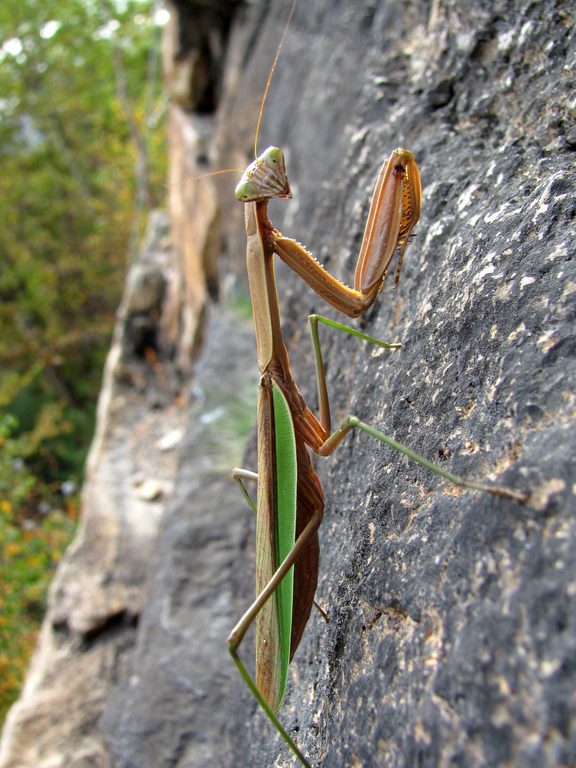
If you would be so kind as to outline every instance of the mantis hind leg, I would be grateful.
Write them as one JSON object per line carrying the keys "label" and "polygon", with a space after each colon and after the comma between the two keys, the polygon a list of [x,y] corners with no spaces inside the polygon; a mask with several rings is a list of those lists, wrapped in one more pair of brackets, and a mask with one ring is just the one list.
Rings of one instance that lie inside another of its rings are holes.
{"label": "mantis hind leg", "polygon": [[[281,724],[274,711],[263,696],[238,653],[239,646],[248,630],[264,606],[277,590],[280,584],[311,538],[317,531],[322,519],[322,511],[312,517],[288,554],[265,587],[231,632],[227,640],[228,650],[241,676],[279,734],[305,768],[310,768],[310,764]],[[252,479],[253,472],[247,478]],[[242,473],[248,472],[241,469]]]}
{"label": "mantis hind leg", "polygon": [[468,480],[445,470],[391,437],[363,422],[353,415],[347,416],[334,432],[331,432],[330,415],[324,364],[321,351],[318,326],[320,322],[333,328],[344,331],[354,336],[387,349],[400,348],[400,344],[389,344],[371,337],[343,324],[318,315],[311,315],[309,319],[311,336],[314,350],[320,414],[320,423],[330,436],[316,450],[319,455],[328,456],[334,451],[349,432],[356,428],[360,429],[434,473],[459,487],[485,492],[515,500],[523,503],[527,501],[528,494],[504,487],[491,485],[472,480]]}

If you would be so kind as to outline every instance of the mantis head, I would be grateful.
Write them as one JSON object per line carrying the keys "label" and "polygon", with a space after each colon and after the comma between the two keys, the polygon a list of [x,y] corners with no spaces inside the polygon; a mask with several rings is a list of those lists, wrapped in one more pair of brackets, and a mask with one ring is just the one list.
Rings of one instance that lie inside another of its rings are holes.
{"label": "mantis head", "polygon": [[284,153],[278,147],[269,147],[250,164],[242,176],[235,190],[236,199],[241,202],[259,201],[275,197],[286,198],[291,198],[292,196],[285,166]]}

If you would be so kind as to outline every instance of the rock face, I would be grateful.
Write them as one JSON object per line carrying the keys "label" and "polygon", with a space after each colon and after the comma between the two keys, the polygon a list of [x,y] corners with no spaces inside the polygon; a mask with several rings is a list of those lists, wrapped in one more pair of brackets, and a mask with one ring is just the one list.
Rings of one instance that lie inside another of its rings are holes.
{"label": "rock face", "polygon": [[[331,2],[308,0],[297,5],[266,104],[259,146],[275,143],[285,148],[294,200],[271,205],[271,219],[285,234],[307,244],[330,271],[350,282],[375,174],[383,159],[398,145],[413,150],[424,182],[422,218],[406,255],[400,286],[388,285],[359,327],[372,336],[403,343],[400,352],[376,352],[361,341],[325,329],[325,358],[335,421],[351,412],[449,470],[531,492],[526,506],[480,493],[459,492],[364,435],[352,435],[331,458],[317,462],[326,495],[318,599],[330,622],[313,613],[295,660],[281,719],[315,766],[575,766],[576,614],[573,564],[576,553],[576,334],[574,69],[576,56],[572,8],[561,2]],[[295,765],[239,680],[224,648],[225,636],[253,598],[253,519],[225,478],[235,452],[214,448],[219,435],[235,447],[238,418],[258,383],[250,328],[221,307],[209,310],[203,351],[190,382],[198,397],[183,445],[174,491],[159,528],[144,515],[128,526],[115,498],[129,476],[115,459],[114,443],[100,444],[99,471],[115,466],[97,500],[116,548],[104,565],[89,556],[59,574],[30,681],[5,730],[0,766],[118,766],[122,768]],[[290,3],[255,3],[239,9],[232,27],[223,78],[214,80],[217,131],[208,150],[218,167],[239,167],[251,158],[257,105]],[[293,368],[304,395],[314,402],[313,364],[304,319],[313,310],[335,317],[291,272],[279,266],[278,281]],[[232,200],[233,181],[221,181],[224,194],[208,218],[222,223],[220,281],[223,286],[243,285],[242,207]],[[173,119],[200,132],[210,118],[180,112]],[[87,518],[69,560],[76,557],[96,525]],[[151,385],[130,375],[128,400]],[[197,4],[179,4],[181,24],[190,23]],[[179,103],[202,112],[205,101],[179,97]],[[95,573],[91,589],[77,587]]]}

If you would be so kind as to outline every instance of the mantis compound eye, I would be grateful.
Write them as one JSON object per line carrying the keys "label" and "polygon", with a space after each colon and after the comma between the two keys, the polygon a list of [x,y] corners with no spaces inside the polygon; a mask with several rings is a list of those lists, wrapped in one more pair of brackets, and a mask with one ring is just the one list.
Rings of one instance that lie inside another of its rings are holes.
{"label": "mantis compound eye", "polygon": [[264,151],[260,157],[260,160],[265,164],[272,167],[276,167],[284,171],[285,165],[284,154],[282,150],[276,147],[271,146]]}
{"label": "mantis compound eye", "polygon": [[248,202],[258,198],[259,194],[257,185],[251,180],[246,178],[247,174],[245,173],[238,184],[235,190],[235,196],[238,201],[243,202]]}

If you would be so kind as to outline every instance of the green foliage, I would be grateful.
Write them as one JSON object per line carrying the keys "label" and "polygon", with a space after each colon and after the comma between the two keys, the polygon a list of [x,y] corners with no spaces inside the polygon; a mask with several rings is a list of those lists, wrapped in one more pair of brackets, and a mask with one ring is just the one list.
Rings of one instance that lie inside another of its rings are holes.
{"label": "green foliage", "polygon": [[68,499],[65,510],[52,510],[42,515],[33,515],[35,508],[32,503],[38,494],[36,479],[21,458],[27,449],[22,440],[11,436],[18,425],[13,416],[0,417],[0,721],[4,716],[9,706],[16,696],[31,653],[34,646],[39,623],[42,617],[48,584],[54,568],[72,535],[76,513],[76,504],[73,498]]}
{"label": "green foliage", "polygon": [[4,717],[11,703],[16,697],[33,648],[44,609],[47,589],[53,570],[70,538],[74,527],[69,511],[53,511],[44,519],[38,522],[29,519],[17,520],[8,502],[2,500],[0,507],[0,721]]}
{"label": "green foliage", "polygon": [[21,457],[22,449],[19,441],[12,438],[12,432],[17,428],[17,420],[11,415],[0,416],[0,502],[7,511],[23,506],[32,493],[35,485],[34,477],[27,469]]}
{"label": "green foliage", "polygon": [[0,712],[13,694],[24,659],[17,660],[19,648],[29,651],[48,576],[72,532],[63,507],[62,484],[78,485],[94,424],[95,402],[130,248],[134,241],[135,199],[144,200],[146,208],[159,204],[163,196],[164,159],[161,86],[157,62],[160,30],[152,18],[152,0],[93,1],[89,0],[4,0],[0,5],[0,286],[0,621],[0,680],[9,681],[0,688]]}

